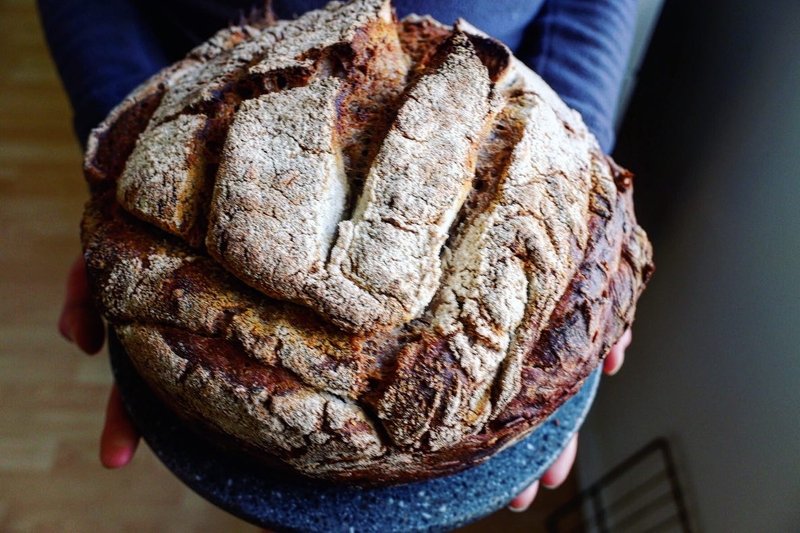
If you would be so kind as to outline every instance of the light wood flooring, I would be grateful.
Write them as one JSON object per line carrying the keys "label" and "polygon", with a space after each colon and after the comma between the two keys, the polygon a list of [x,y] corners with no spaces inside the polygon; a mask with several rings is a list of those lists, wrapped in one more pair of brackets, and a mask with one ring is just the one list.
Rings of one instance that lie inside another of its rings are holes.
{"label": "light wood flooring", "polygon": [[[105,354],[87,358],[60,337],[56,328],[66,269],[79,250],[78,223],[87,192],[80,171],[81,153],[71,131],[71,112],[45,47],[33,0],[0,0],[0,531],[257,531],[253,527],[217,509],[184,487],[158,461],[146,446],[141,447],[132,465],[116,472],[102,469],[97,458],[98,440],[110,375]],[[554,504],[552,495],[539,499],[534,510],[519,516],[504,511],[469,528],[473,531],[536,531],[546,509]]]}

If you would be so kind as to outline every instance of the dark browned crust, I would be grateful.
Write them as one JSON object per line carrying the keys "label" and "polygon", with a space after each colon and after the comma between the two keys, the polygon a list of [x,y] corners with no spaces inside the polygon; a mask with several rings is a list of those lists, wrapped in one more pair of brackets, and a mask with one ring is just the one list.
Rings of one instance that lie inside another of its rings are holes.
{"label": "dark browned crust", "polygon": [[146,85],[131,98],[128,104],[117,110],[116,116],[108,117],[109,124],[107,128],[101,128],[97,136],[97,148],[95,153],[87,157],[84,167],[84,173],[90,185],[98,186],[109,177],[119,176],[134,147],[139,135],[145,128],[164,94],[164,87],[159,83]]}
{"label": "dark browned crust", "polygon": [[[629,219],[632,213],[631,193],[629,189],[619,194],[616,215],[608,222],[598,215],[592,217],[590,244],[579,269],[551,317],[551,326],[530,348],[524,365],[522,390],[484,431],[466,438],[455,447],[434,451],[424,448],[415,451],[414,467],[399,471],[370,468],[351,470],[332,479],[368,485],[416,481],[455,472],[480,463],[501,449],[523,438],[582,386],[583,382],[633,320],[635,301],[652,273],[649,263],[640,270],[630,256],[632,250],[646,244],[640,231]],[[258,363],[244,353],[236,343],[214,335],[199,335],[176,328],[156,325],[158,331],[189,367],[201,367],[228,381],[232,388],[241,387],[248,390],[265,389],[274,394],[296,389],[303,385],[296,377],[282,369]],[[99,198],[84,220],[84,241],[89,244],[87,257],[91,282],[99,286],[116,259],[120,248],[137,249],[144,253],[160,246],[179,246],[173,239],[135,220],[106,198]],[[465,379],[448,349],[446,339],[426,335],[414,351],[399,358],[399,366],[371,371],[381,377],[382,387],[364,392],[363,401],[372,405],[392,380],[405,379],[421,390],[429,390],[428,398],[431,402],[437,391],[428,384]],[[232,449],[242,449],[264,464],[291,469],[280,461],[289,457],[279,451],[258,449],[221,431],[211,420],[192,418],[179,397],[165,393],[156,386],[152,389],[202,436],[210,429],[215,435],[212,440]],[[205,277],[198,272],[187,272],[177,280],[184,290],[198,290]],[[151,386],[156,381],[141,364],[149,357],[145,354],[131,354],[132,361]],[[295,316],[310,328],[325,328],[326,324],[313,315],[301,311]],[[386,341],[362,339],[365,351],[384,347]]]}

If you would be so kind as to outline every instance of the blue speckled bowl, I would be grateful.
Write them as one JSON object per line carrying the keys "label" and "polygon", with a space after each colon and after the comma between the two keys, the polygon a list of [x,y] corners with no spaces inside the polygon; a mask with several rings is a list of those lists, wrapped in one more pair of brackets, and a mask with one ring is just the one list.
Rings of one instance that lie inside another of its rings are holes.
{"label": "blue speckled bowl", "polygon": [[281,531],[376,532],[444,531],[468,524],[505,506],[510,499],[543,474],[580,426],[591,404],[599,382],[599,370],[590,376],[579,393],[568,401],[528,438],[496,455],[481,465],[453,475],[426,481],[380,488],[365,488],[327,483],[288,475],[256,466],[242,458],[197,439],[150,391],[135,371],[113,332],[108,339],[113,371],[127,408],[144,439],[164,464],[180,479],[201,496],[238,517],[257,525]]}

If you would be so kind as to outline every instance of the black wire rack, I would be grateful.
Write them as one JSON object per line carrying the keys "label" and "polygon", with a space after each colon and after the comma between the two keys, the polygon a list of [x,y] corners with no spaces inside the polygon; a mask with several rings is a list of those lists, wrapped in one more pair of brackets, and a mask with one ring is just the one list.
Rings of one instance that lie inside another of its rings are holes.
{"label": "black wire rack", "polygon": [[545,529],[551,533],[639,533],[692,532],[683,493],[677,476],[672,451],[666,438],[658,437],[613,468],[598,480],[548,516]]}

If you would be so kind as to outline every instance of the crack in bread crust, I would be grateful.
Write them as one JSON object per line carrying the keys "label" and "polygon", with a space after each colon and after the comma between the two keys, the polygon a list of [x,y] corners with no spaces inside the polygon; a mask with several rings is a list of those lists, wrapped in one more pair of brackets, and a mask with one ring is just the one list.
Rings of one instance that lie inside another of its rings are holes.
{"label": "crack in bread crust", "polygon": [[330,5],[292,21],[257,21],[224,30],[137,89],[91,134],[84,167],[93,192],[82,222],[82,238],[93,294],[135,365],[154,391],[178,414],[222,442],[307,475],[369,484],[408,481],[444,474],[475,464],[523,437],[572,394],[631,323],[636,301],[652,271],[650,246],[633,213],[629,174],[603,155],[578,115],[502,45],[460,20],[453,29],[425,16],[396,21],[387,0],[360,0]]}

